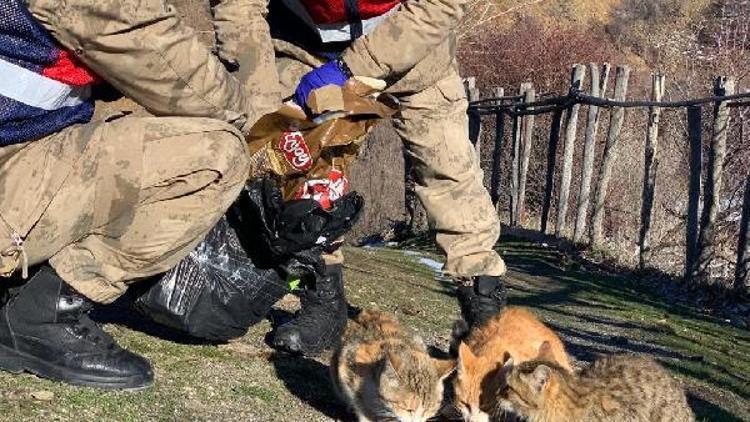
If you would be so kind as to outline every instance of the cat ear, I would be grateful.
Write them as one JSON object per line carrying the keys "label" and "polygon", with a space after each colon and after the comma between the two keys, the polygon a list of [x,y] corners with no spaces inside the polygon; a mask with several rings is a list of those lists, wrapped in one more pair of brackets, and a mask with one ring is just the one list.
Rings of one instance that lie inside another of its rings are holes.
{"label": "cat ear", "polygon": [[459,351],[458,355],[460,360],[466,361],[470,361],[474,359],[476,357],[471,349],[466,343],[462,342],[461,342],[459,347]]}
{"label": "cat ear", "polygon": [[394,370],[397,374],[403,366],[403,358],[394,353],[388,352],[386,359],[387,366]]}
{"label": "cat ear", "polygon": [[556,362],[554,354],[552,350],[552,347],[549,341],[545,341],[540,345],[537,359],[540,360],[550,362]]}
{"label": "cat ear", "polygon": [[435,368],[437,370],[438,376],[441,381],[450,375],[456,368],[457,363],[456,360],[450,360],[434,359],[433,357],[432,361]]}
{"label": "cat ear", "polygon": [[514,360],[510,354],[506,351],[502,360],[502,362],[497,362],[497,367],[498,373],[502,376],[510,372],[514,365]]}
{"label": "cat ear", "polygon": [[462,341],[459,346],[457,366],[460,373],[463,370],[475,360],[475,356],[468,345]]}
{"label": "cat ear", "polygon": [[503,364],[504,365],[510,361],[511,367],[513,363],[512,359],[513,359],[511,354],[507,351],[506,351],[503,356],[502,362]]}
{"label": "cat ear", "polygon": [[552,369],[545,365],[539,365],[532,373],[527,375],[526,380],[532,390],[538,393],[544,390],[548,383],[551,377],[552,373]]}
{"label": "cat ear", "polygon": [[387,353],[384,359],[380,361],[381,373],[382,378],[391,382],[396,382],[399,378],[398,369],[396,365],[401,365],[402,363],[401,359],[393,353]]}

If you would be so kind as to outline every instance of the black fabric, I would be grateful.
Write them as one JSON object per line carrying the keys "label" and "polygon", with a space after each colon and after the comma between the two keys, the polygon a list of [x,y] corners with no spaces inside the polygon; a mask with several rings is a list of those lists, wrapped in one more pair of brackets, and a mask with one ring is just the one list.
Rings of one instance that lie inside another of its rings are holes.
{"label": "black fabric", "polygon": [[344,51],[352,42],[323,43],[316,25],[303,4],[298,0],[269,0],[269,12],[267,18],[271,33],[273,38],[289,42],[319,56],[326,57],[331,54],[338,54]]}
{"label": "black fabric", "polygon": [[169,272],[136,301],[137,308],[157,322],[199,338],[217,341],[224,341],[244,335],[250,326],[264,319],[270,309],[288,290],[285,281],[276,270],[258,268],[243,246],[239,236],[227,217],[223,217],[198,247],[175,268]]}
{"label": "black fabric", "polygon": [[354,226],[361,214],[364,204],[363,198],[355,192],[350,193],[336,201],[332,210],[324,210],[316,200],[308,199],[284,202],[280,191],[273,180],[265,178],[250,183],[243,192],[235,210],[241,223],[244,238],[248,239],[247,244],[262,261],[263,265],[289,267],[301,266],[322,274],[324,269],[319,253],[332,251],[337,248],[339,239]]}
{"label": "black fabric", "polygon": [[363,36],[363,26],[361,17],[359,11],[359,5],[358,0],[345,0],[345,6],[348,20],[350,27],[351,42]]}

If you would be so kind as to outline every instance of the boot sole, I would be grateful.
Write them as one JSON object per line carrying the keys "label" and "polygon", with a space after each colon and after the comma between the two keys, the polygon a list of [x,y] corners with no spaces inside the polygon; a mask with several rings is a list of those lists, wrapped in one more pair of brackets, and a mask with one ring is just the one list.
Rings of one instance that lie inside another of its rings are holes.
{"label": "boot sole", "polygon": [[313,344],[307,344],[297,343],[301,346],[299,350],[294,350],[289,343],[293,343],[278,338],[278,333],[273,333],[273,337],[271,343],[271,347],[278,351],[292,355],[301,356],[308,358],[315,358],[319,357],[327,351],[336,347],[339,343],[344,331],[346,323],[338,330],[332,330],[334,331],[338,331],[338,334],[333,335],[329,341],[319,341]]}
{"label": "boot sole", "polygon": [[126,377],[107,377],[89,374],[84,374],[42,361],[32,356],[11,349],[0,344],[0,369],[15,374],[28,372],[42,378],[58,381],[73,385],[113,390],[136,391],[143,390],[153,385],[153,380],[141,375],[137,375]]}
{"label": "boot sole", "polygon": [[315,358],[319,357],[327,350],[333,348],[333,344],[309,348],[305,348],[302,350],[295,350],[290,347],[286,343],[282,342],[274,342],[271,347],[280,352],[295,356],[300,356],[308,358]]}

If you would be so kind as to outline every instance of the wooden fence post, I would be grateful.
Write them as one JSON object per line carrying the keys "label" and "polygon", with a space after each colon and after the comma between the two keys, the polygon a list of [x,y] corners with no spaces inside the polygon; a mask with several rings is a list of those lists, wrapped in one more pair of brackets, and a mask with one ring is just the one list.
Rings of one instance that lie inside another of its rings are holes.
{"label": "wooden fence post", "polygon": [[702,106],[692,106],[688,108],[688,127],[690,150],[690,164],[689,197],[687,221],[686,226],[686,257],[685,280],[691,280],[697,273],[698,243],[699,219],[699,212],[701,192],[702,156]]}
{"label": "wooden fence post", "polygon": [[[580,109],[580,104],[575,104],[569,110],[566,122],[566,130],[563,157],[562,177],[557,212],[557,217],[555,234],[562,237],[566,224],[568,205],[572,176],[573,162],[578,123],[578,117]],[[573,67],[571,83],[571,87],[575,89],[582,89],[586,71],[586,66],[578,64]]]}
{"label": "wooden fence post", "polygon": [[[590,238],[590,244],[595,245],[600,245],[603,240],[603,224],[605,213],[604,207],[608,191],[609,181],[611,177],[612,167],[619,151],[617,151],[621,132],[625,116],[625,108],[616,108],[612,110],[609,130],[604,150],[604,154],[598,177],[598,186],[595,197],[595,203]],[[627,66],[618,66],[616,73],[615,96],[615,100],[622,101],[626,100],[631,69]]]}
{"label": "wooden fence post", "polygon": [[[573,238],[575,243],[581,243],[585,235],[586,229],[591,190],[591,183],[596,155],[596,147],[600,115],[600,108],[596,106],[589,106],[583,160],[583,165],[581,183],[578,199],[578,203],[575,228]],[[608,82],[611,69],[611,65],[606,62],[600,72],[599,66],[595,63],[591,63],[590,68],[592,80],[591,85],[591,96],[599,98],[605,98],[608,88]]]}
{"label": "wooden fence post", "polygon": [[[515,115],[513,118],[513,140],[511,156],[510,198],[511,200],[509,210],[511,226],[516,226],[518,221],[517,211],[519,195],[520,175],[520,160],[522,136],[522,117]],[[518,94],[523,95],[526,84],[521,84]]]}
{"label": "wooden fence post", "polygon": [[[495,115],[496,119],[496,124],[495,141],[493,149],[493,157],[491,179],[491,195],[493,203],[497,211],[499,202],[501,182],[502,160],[502,149],[504,140],[505,124],[505,114],[501,111],[497,111]],[[494,89],[494,93],[495,97],[500,98],[504,96],[504,88],[499,87]],[[501,105],[503,101],[498,101],[497,104]]]}
{"label": "wooden fence post", "polygon": [[746,179],[746,183],[741,224],[738,245],[737,258],[734,287],[736,291],[750,293],[750,172]]}
{"label": "wooden fence post", "polygon": [[[726,145],[731,116],[727,101],[720,101],[715,104],[712,140],[708,160],[708,172],[704,189],[704,205],[701,217],[701,225],[699,235],[698,277],[699,281],[707,281],[710,275],[709,267],[714,258],[715,250],[715,227],[718,211],[726,151]],[[714,94],[718,96],[733,95],[736,91],[736,80],[732,77],[718,77],[715,83]]]}
{"label": "wooden fence post", "polygon": [[[482,129],[481,120],[481,116],[477,113],[469,112],[469,137],[477,152],[477,156],[481,164],[481,133]],[[467,77],[464,81],[466,91],[469,102],[477,101],[480,99],[480,95],[479,91],[476,87],[476,77]]]}
{"label": "wooden fence post", "polygon": [[[523,145],[521,150],[518,195],[518,201],[515,214],[514,226],[522,226],[525,218],[525,202],[527,178],[534,131],[535,118],[534,114],[523,117],[522,124],[523,135],[522,137]],[[524,103],[533,103],[536,99],[536,91],[531,83],[522,84],[522,89],[524,97]]]}
{"label": "wooden fence post", "polygon": [[553,192],[554,186],[556,159],[561,128],[562,116],[562,110],[556,110],[553,115],[550,132],[550,136],[548,148],[547,160],[546,179],[541,221],[541,233],[546,234],[547,230]]}
{"label": "wooden fence post", "polygon": [[[651,227],[653,205],[655,193],[657,171],[658,171],[659,160],[657,156],[658,151],[659,124],[662,111],[661,107],[654,106],[649,109],[649,119],[648,130],[645,145],[645,156],[644,177],[642,195],[641,224],[639,236],[639,268],[644,270],[650,254],[649,236]],[[661,102],[665,92],[665,86],[666,78],[662,75],[656,74],[652,76],[652,92],[651,101]]]}

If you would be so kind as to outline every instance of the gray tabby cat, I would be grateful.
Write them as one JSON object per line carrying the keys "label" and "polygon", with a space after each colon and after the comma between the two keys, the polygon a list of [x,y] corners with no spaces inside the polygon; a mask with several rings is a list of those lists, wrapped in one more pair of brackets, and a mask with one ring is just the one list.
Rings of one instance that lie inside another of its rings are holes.
{"label": "gray tabby cat", "polygon": [[498,413],[495,420],[503,420],[503,412],[509,412],[524,417],[531,422],[589,422],[610,421],[633,422],[681,422],[694,421],[695,417],[688,405],[684,391],[679,382],[653,360],[649,358],[630,355],[615,355],[600,359],[577,375],[573,374],[546,360],[537,360],[513,366],[512,359],[506,363],[501,375],[504,379],[497,394]]}

